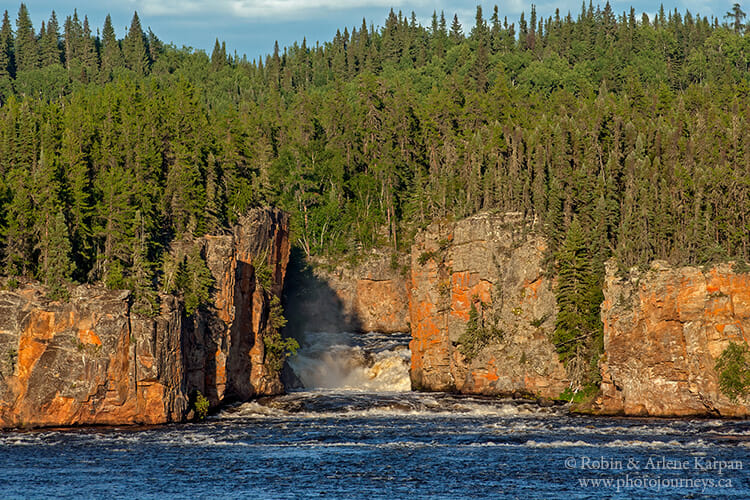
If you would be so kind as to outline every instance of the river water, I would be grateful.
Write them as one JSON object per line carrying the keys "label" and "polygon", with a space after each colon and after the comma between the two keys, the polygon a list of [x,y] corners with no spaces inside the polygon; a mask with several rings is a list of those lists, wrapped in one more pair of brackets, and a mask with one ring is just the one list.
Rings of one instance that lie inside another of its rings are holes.
{"label": "river water", "polygon": [[[315,367],[315,358],[326,364],[332,362],[321,342],[309,342],[294,365],[309,388],[228,408],[200,423],[148,428],[106,428],[0,433],[0,498],[239,498],[280,499],[307,498],[372,499],[414,498],[445,499],[467,498],[572,499],[601,498],[750,498],[750,426],[742,421],[596,418],[569,415],[564,405],[544,409],[530,402],[407,392],[398,379],[399,359],[408,359],[401,345],[391,345],[389,339],[372,338],[356,345],[332,336],[328,344],[341,354],[329,369]],[[335,388],[337,377],[344,386]]]}

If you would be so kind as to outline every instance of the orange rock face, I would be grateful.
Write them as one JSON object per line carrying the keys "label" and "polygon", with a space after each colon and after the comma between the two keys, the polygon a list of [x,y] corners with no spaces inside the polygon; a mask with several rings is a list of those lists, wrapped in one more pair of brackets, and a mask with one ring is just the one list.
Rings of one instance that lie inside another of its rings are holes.
{"label": "orange rock face", "polygon": [[[546,244],[542,238],[536,236],[519,214],[482,214],[451,224],[433,225],[417,236],[411,255],[410,311],[412,339],[410,346],[412,354],[411,377],[414,389],[495,395],[519,392],[545,397],[556,397],[568,383],[564,369],[548,339],[556,317],[556,304],[551,284],[543,275],[542,262]],[[459,352],[473,305],[486,336],[483,346],[471,360]]]}
{"label": "orange rock face", "polygon": [[646,272],[632,271],[627,277],[617,277],[614,264],[608,265],[604,290],[605,300],[602,306],[605,356],[600,364],[603,379],[596,407],[600,413],[610,414],[668,416],[707,415],[739,417],[750,415],[748,401],[731,402],[719,390],[717,373],[714,368],[717,359],[730,342],[748,342],[750,334],[750,274],[736,274],[728,264],[718,266],[705,272],[695,267],[671,268],[665,263],[656,261]]}
{"label": "orange rock face", "polygon": [[[68,303],[44,302],[38,289],[28,288],[18,293],[4,291],[0,296],[0,351],[3,357],[0,367],[0,427],[89,425],[96,424],[150,424],[180,420],[187,406],[187,400],[175,381],[181,380],[181,363],[169,353],[179,353],[180,317],[176,302],[165,296],[161,313],[156,319],[131,316],[129,307],[130,295],[128,291],[110,291],[93,287],[82,286],[75,289]],[[152,334],[158,322],[163,330],[158,347],[154,344]],[[155,364],[161,348],[167,357],[159,367]]]}
{"label": "orange rock face", "polygon": [[268,331],[270,300],[275,295],[280,297],[289,259],[288,216],[279,210],[256,210],[241,218],[232,235],[205,237],[204,250],[207,263],[215,280],[214,309],[202,313],[193,324],[193,336],[199,352],[207,351],[205,355],[199,356],[189,366],[193,384],[215,405],[227,399],[244,400],[254,396],[279,394],[284,391],[278,373],[267,366],[263,339]]}
{"label": "orange rock face", "polygon": [[401,271],[401,262],[395,269],[388,254],[374,253],[364,256],[357,264],[313,260],[313,270],[306,269],[307,273],[296,272],[290,279],[294,280],[291,301],[298,315],[296,329],[311,331],[351,331],[364,332],[373,331],[391,333],[409,331],[408,279]]}
{"label": "orange rock face", "polygon": [[[90,286],[80,286],[72,290],[71,299],[66,303],[46,301],[40,287],[31,285],[12,292],[0,291],[0,428],[85,425],[157,424],[184,420],[188,415],[191,397],[199,390],[215,405],[230,399],[243,399],[256,395],[274,394],[283,390],[278,374],[267,366],[263,338],[268,330],[269,303],[273,294],[280,294],[289,254],[288,217],[279,211],[256,210],[241,220],[232,236],[208,237],[195,243],[202,245],[215,281],[215,306],[186,319],[180,303],[174,296],[161,295],[161,312],[154,318],[141,317],[130,309],[132,298],[129,291],[112,291]],[[255,274],[261,261],[271,281],[264,278],[265,290]]]}

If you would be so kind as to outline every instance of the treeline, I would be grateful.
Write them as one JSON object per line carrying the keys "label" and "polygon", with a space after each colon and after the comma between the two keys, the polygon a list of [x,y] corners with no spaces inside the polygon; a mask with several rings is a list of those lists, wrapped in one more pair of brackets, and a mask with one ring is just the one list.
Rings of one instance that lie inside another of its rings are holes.
{"label": "treeline", "polygon": [[[49,284],[68,279],[151,290],[161,287],[163,262],[172,241],[223,229],[249,207],[271,203],[291,211],[295,241],[305,252],[339,254],[377,245],[406,250],[415,231],[434,220],[463,217],[482,210],[523,211],[549,235],[562,272],[568,255],[586,255],[585,283],[596,288],[604,260],[615,255],[624,268],[658,258],[677,263],[705,263],[720,259],[750,260],[750,110],[748,106],[750,47],[741,6],[735,5],[725,20],[661,9],[654,18],[587,4],[578,15],[537,16],[535,9],[512,24],[495,8],[488,20],[478,7],[474,26],[466,30],[457,20],[436,12],[430,26],[421,26],[414,17],[391,12],[381,29],[367,24],[340,32],[329,42],[310,46],[304,41],[253,62],[229,53],[218,40],[211,55],[162,43],[152,32],[145,33],[136,14],[125,37],[117,40],[109,17],[99,38],[75,12],[60,28],[55,14],[36,32],[22,4],[13,28],[6,11],[0,33],[0,257],[5,275],[41,278]],[[597,295],[588,290],[572,317],[595,317]]]}

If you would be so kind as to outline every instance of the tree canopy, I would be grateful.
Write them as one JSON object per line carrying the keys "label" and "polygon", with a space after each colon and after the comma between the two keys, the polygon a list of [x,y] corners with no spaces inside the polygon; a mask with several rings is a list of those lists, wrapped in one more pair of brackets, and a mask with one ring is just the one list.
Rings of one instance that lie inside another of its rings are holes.
{"label": "tree canopy", "polygon": [[[248,208],[272,203],[291,212],[294,240],[307,254],[339,254],[376,246],[407,250],[415,231],[435,220],[464,217],[483,210],[520,211],[540,222],[562,275],[586,274],[586,287],[562,298],[561,309],[579,308],[587,318],[564,317],[557,323],[561,343],[585,326],[593,310],[574,301],[585,299],[594,308],[604,260],[614,255],[625,269],[658,258],[678,264],[698,264],[727,259],[750,260],[750,42],[739,3],[722,20],[661,8],[653,18],[584,3],[580,13],[539,17],[535,10],[511,23],[496,6],[489,20],[478,7],[473,28],[464,30],[456,16],[436,11],[428,28],[420,25],[414,16],[391,11],[382,28],[367,23],[342,30],[331,41],[309,45],[305,39],[256,61],[230,54],[218,38],[211,54],[164,44],[134,16],[122,39],[118,39],[108,16],[99,37],[77,11],[66,17],[61,29],[55,13],[36,31],[23,4],[13,24],[6,10],[0,32],[0,258],[4,274],[53,281],[99,282],[141,290],[164,288],[164,256],[173,241],[227,228]],[[581,255],[592,261],[582,269]]]}

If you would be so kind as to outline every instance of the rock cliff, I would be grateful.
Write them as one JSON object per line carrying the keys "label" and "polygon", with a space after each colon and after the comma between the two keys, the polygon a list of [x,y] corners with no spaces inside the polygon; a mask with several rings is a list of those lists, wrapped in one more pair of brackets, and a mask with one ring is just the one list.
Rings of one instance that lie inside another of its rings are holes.
{"label": "rock cliff", "polygon": [[[71,299],[66,302],[48,302],[39,286],[31,284],[12,291],[0,291],[0,428],[108,424],[153,424],[180,421],[188,417],[197,390],[205,394],[214,406],[230,400],[277,393],[283,390],[277,371],[267,365],[263,338],[268,328],[269,306],[272,295],[280,295],[289,255],[288,217],[280,211],[259,208],[242,218],[231,234],[205,237],[191,243],[200,247],[215,281],[212,305],[187,318],[181,302],[171,295],[160,295],[160,312],[154,317],[140,316],[131,309],[132,297],[129,291],[114,291],[92,286],[79,286],[71,290]],[[263,268],[264,278],[258,277],[259,266]]]}
{"label": "rock cliff", "polygon": [[[418,390],[449,391],[477,394],[510,394],[518,392],[544,397],[556,397],[568,384],[565,371],[549,339],[556,318],[556,304],[552,284],[542,268],[547,243],[519,213],[481,214],[453,223],[433,224],[417,236],[411,252],[411,274],[410,309],[412,340],[410,344],[412,355],[411,374],[412,386]],[[462,354],[462,336],[467,332],[473,305],[475,330],[480,330],[479,341],[474,343],[476,353],[468,357]]]}
{"label": "rock cliff", "polygon": [[730,402],[719,390],[717,373],[714,368],[716,360],[731,341],[747,343],[750,338],[750,274],[736,274],[728,263],[704,271],[694,267],[673,268],[657,260],[646,272],[631,271],[627,276],[618,276],[614,264],[608,264],[604,288],[605,299],[601,311],[604,328],[604,356],[600,364],[602,376],[601,393],[594,405],[597,412],[607,414],[670,416],[705,415],[737,417],[750,415],[750,401]]}
{"label": "rock cliff", "polygon": [[311,261],[309,266],[297,266],[289,277],[288,302],[294,304],[294,317],[290,319],[296,329],[317,332],[343,331],[362,332],[374,331],[386,333],[409,332],[408,283],[408,266],[405,262],[393,261],[389,253],[374,252],[362,256],[357,263],[332,262],[318,258]]}

